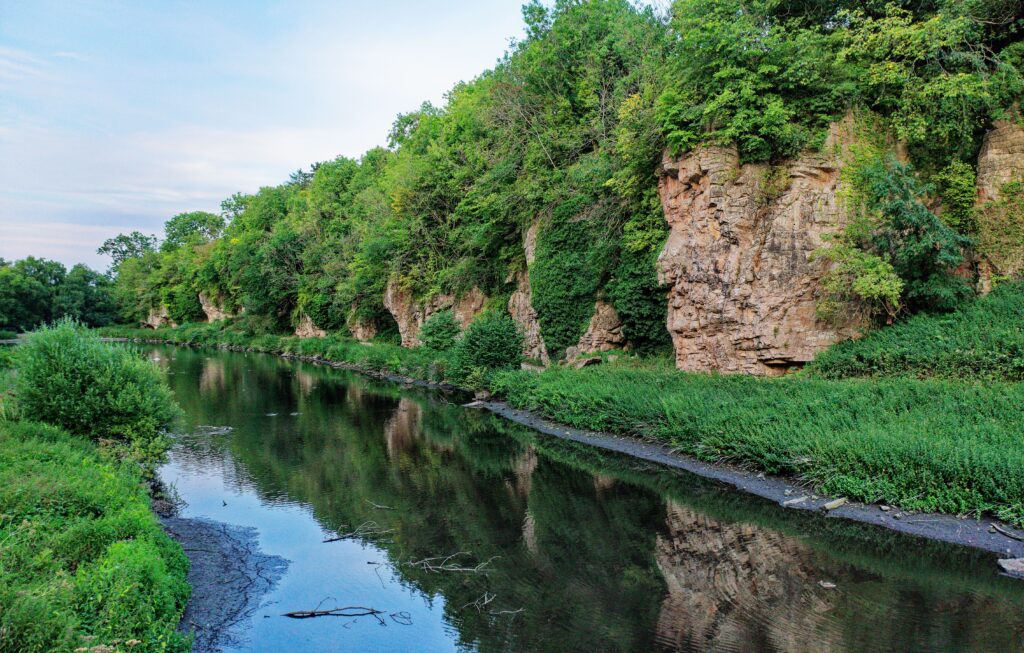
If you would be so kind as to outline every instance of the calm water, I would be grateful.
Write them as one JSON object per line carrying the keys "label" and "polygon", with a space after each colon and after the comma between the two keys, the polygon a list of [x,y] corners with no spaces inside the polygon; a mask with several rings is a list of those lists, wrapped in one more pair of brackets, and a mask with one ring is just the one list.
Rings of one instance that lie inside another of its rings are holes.
{"label": "calm water", "polygon": [[[264,356],[154,347],[144,351],[168,370],[170,382],[187,414],[187,425],[162,473],[188,504],[182,513],[258,528],[262,550],[291,560],[289,570],[248,625],[246,651],[779,651],[1021,651],[1024,647],[1024,583],[997,576],[991,556],[957,547],[924,542],[869,527],[792,512],[689,475],[542,436],[484,413],[458,408],[439,396],[383,384],[341,372]],[[369,617],[291,620],[281,613],[359,604],[385,611],[384,625]],[[453,555],[447,569],[430,569],[422,560]],[[359,536],[324,544],[324,537],[358,530]],[[230,432],[211,432],[210,426],[231,426]]]}

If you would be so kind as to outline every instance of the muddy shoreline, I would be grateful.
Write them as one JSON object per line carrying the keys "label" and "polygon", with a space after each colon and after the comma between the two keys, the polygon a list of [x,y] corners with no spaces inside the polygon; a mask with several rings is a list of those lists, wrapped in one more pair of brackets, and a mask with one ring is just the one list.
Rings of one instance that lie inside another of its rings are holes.
{"label": "muddy shoreline", "polygon": [[[785,478],[771,477],[726,465],[706,463],[673,451],[667,445],[612,434],[577,429],[551,421],[536,413],[514,408],[502,401],[489,400],[473,402],[467,406],[483,409],[547,435],[562,438],[621,453],[714,480],[776,503],[783,508],[826,512],[830,518],[840,518],[873,525],[909,535],[980,549],[994,554],[999,558],[1024,558],[1024,530],[1013,528],[992,517],[972,518],[935,513],[905,512],[896,507],[884,512],[880,506],[851,501],[827,511],[826,506],[839,497],[820,497],[797,482]],[[471,396],[471,391],[449,384],[438,383],[364,369],[352,364],[328,360],[320,357],[285,354],[271,354],[282,358],[353,371],[377,379],[418,387]],[[204,347],[153,339],[110,339],[120,341],[195,347]],[[216,346],[216,349],[244,352],[256,351],[246,347]]]}
{"label": "muddy shoreline", "polygon": [[178,630],[194,635],[193,653],[217,653],[225,647],[240,647],[246,644],[244,623],[263,605],[262,600],[284,574],[289,562],[277,556],[268,555],[259,550],[256,529],[237,526],[201,518],[185,518],[173,515],[161,515],[160,520],[166,532],[182,546],[190,562],[190,568],[187,580],[193,589]]}

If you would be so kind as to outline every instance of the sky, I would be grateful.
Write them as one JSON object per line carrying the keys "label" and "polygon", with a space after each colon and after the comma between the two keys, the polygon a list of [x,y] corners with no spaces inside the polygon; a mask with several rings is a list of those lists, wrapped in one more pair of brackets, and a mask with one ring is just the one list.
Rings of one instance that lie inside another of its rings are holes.
{"label": "sky", "polygon": [[0,257],[9,261],[33,255],[105,270],[110,261],[95,252],[106,238],[134,230],[160,235],[163,223],[177,213],[194,210],[219,211],[220,201],[236,192],[250,192],[286,181],[291,171],[340,155],[355,157],[384,141],[396,114],[416,109],[425,100],[440,104],[449,88],[494,66],[513,38],[524,37],[519,0],[323,0],[280,2],[254,0],[131,2],[88,0],[0,0]]}

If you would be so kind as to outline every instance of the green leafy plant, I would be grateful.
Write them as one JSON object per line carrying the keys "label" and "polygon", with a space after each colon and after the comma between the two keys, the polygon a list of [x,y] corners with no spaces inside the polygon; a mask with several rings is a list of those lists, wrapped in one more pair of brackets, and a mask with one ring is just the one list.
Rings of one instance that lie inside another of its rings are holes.
{"label": "green leafy plant", "polygon": [[101,342],[98,336],[69,320],[63,320],[50,327],[44,327],[29,335],[15,353],[17,401],[23,413],[35,419],[59,426],[80,437],[119,442],[128,446],[132,454],[144,461],[158,461],[168,446],[164,432],[180,414],[158,368],[127,349]]}
{"label": "green leafy plant", "polygon": [[473,321],[468,327],[452,351],[452,361],[451,372],[456,379],[463,380],[469,379],[475,375],[481,378],[495,371],[514,369],[518,367],[522,358],[522,337],[514,321],[506,315],[491,313],[485,313]]}
{"label": "green leafy plant", "polygon": [[438,351],[448,351],[454,346],[461,332],[461,328],[455,319],[451,310],[444,310],[433,314],[425,320],[418,334],[419,339],[423,346]]}

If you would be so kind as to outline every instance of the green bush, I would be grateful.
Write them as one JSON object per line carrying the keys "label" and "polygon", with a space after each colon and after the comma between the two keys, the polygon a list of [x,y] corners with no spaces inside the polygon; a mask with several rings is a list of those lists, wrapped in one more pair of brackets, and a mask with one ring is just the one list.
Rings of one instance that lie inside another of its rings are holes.
{"label": "green bush", "polygon": [[424,323],[419,333],[419,339],[423,346],[438,351],[448,351],[454,346],[461,332],[460,326],[456,321],[451,310],[445,310],[431,315]]}
{"label": "green bush", "polygon": [[25,415],[64,428],[72,434],[97,440],[111,440],[128,445],[132,454],[142,461],[157,461],[166,449],[165,431],[180,413],[158,368],[127,349],[101,342],[99,337],[73,322],[65,320],[33,332],[15,351],[16,380],[15,388],[18,404]]}
{"label": "green bush", "polygon": [[475,381],[474,385],[478,387],[485,381],[487,376],[496,371],[514,369],[518,367],[522,358],[522,337],[514,321],[509,316],[490,313],[479,317],[470,324],[452,352],[452,376],[459,381]]}

